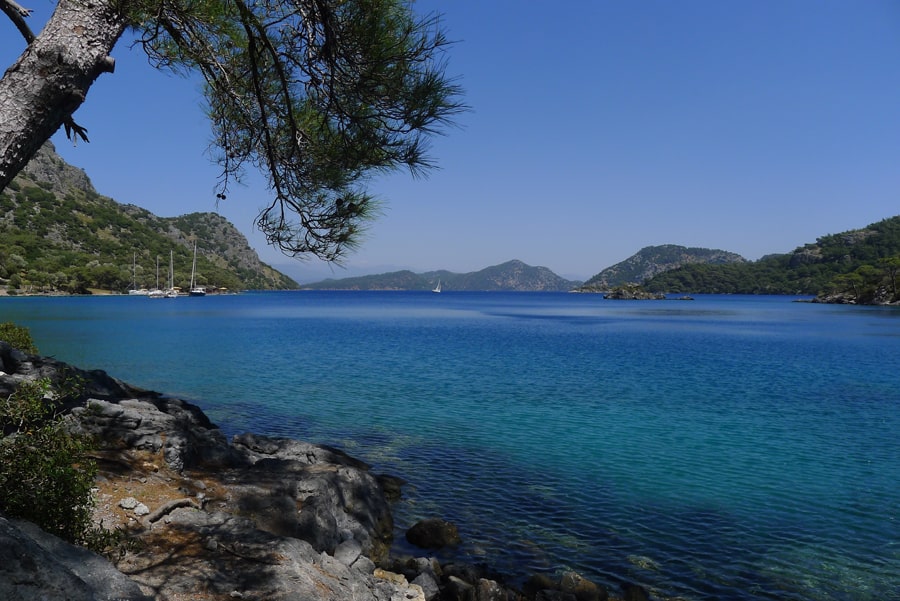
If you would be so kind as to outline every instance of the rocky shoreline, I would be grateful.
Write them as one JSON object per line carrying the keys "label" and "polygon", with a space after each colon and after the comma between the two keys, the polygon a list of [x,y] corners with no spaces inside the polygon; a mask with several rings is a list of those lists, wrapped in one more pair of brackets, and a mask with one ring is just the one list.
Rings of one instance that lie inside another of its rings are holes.
{"label": "rocky shoreline", "polygon": [[128,385],[100,371],[83,371],[48,357],[27,355],[0,341],[0,394],[8,395],[22,381],[43,377],[55,382],[74,374],[85,382],[84,393],[66,409],[70,427],[98,439],[95,521],[111,529],[120,529],[128,534],[120,553],[107,559],[66,543],[25,522],[0,517],[0,598],[12,601],[41,600],[217,601],[226,599],[332,601],[496,601],[527,600],[550,601],[641,600],[650,598],[643,588],[627,583],[615,594],[577,574],[535,575],[523,587],[514,587],[482,566],[437,562],[427,551],[458,541],[455,527],[437,516],[413,526],[406,538],[424,551],[420,557],[395,557],[390,554],[393,532],[391,502],[400,496],[403,483],[392,476],[373,474],[368,465],[336,449],[295,440],[243,434],[228,440],[196,405]]}

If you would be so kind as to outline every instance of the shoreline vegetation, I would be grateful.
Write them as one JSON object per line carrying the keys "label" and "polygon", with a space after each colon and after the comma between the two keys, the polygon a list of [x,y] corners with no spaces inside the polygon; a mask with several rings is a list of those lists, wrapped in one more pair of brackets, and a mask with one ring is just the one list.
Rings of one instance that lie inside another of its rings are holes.
{"label": "shoreline vegetation", "polygon": [[47,535],[32,525],[0,514],[0,547],[12,552],[18,560],[0,563],[0,598],[166,600],[218,601],[232,598],[320,601],[406,600],[411,601],[487,601],[562,600],[567,601],[650,600],[650,593],[638,584],[622,580],[613,592],[575,572],[536,574],[524,582],[513,582],[486,566],[438,560],[432,555],[459,542],[456,526],[436,516],[423,519],[404,533],[408,542],[422,551],[421,557],[391,555],[394,532],[391,504],[401,498],[403,482],[387,474],[373,474],[369,466],[337,449],[290,439],[241,434],[229,441],[197,405],[129,385],[99,370],[85,371],[48,357],[23,352],[0,340],[0,393],[10,395],[24,382],[42,380],[54,384],[78,379],[80,390],[63,399],[67,426],[72,432],[89,436],[97,444],[89,459],[97,465],[93,512],[95,524],[116,534],[106,559]]}

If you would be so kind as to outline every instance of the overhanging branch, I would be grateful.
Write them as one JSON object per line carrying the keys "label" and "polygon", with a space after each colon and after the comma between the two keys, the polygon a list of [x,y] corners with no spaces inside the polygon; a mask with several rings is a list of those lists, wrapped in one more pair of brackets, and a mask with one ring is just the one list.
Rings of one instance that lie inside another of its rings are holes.
{"label": "overhanging branch", "polygon": [[36,37],[24,19],[30,15],[33,10],[24,8],[13,0],[0,0],[0,8],[14,24],[29,45]]}

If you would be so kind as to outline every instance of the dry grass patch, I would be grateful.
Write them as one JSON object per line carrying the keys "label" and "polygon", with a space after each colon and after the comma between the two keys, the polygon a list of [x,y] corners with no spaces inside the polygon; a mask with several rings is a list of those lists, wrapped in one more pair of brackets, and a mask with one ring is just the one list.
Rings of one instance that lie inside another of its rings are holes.
{"label": "dry grass patch", "polygon": [[124,509],[118,504],[122,500],[131,496],[152,511],[170,501],[187,497],[196,498],[201,492],[204,498],[223,498],[226,494],[218,481],[206,474],[193,473],[188,475],[179,474],[168,467],[161,452],[128,450],[124,451],[107,451],[96,453],[94,457],[98,466],[98,475],[96,481],[97,495],[94,522],[110,529],[120,528],[130,530],[140,528],[140,516],[136,516],[133,510]]}

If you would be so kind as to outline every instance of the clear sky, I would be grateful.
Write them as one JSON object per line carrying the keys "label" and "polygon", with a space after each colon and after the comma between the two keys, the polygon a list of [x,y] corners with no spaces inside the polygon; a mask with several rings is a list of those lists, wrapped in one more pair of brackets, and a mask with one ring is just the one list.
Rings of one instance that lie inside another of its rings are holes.
{"label": "clear sky", "polygon": [[[458,42],[450,51],[449,70],[466,90],[465,102],[473,109],[431,147],[441,169],[418,181],[402,173],[376,180],[371,187],[384,202],[384,215],[372,225],[361,247],[334,276],[399,269],[472,271],[513,259],[547,267],[566,277],[586,278],[648,246],[667,243],[729,250],[754,260],[769,253],[786,252],[819,236],[860,227],[900,213],[900,3],[890,0],[680,0],[607,1],[431,0],[416,3],[417,11],[440,11],[449,36]],[[115,49],[116,73],[100,77],[74,118],[88,129],[92,143],[73,147],[60,132],[53,139],[60,154],[71,164],[84,168],[100,193],[165,216],[216,209],[246,234],[264,261],[277,265],[291,262],[266,246],[251,222],[269,196],[261,179],[255,178],[217,205],[212,191],[218,172],[204,154],[209,137],[197,82],[153,71],[141,53],[123,43]],[[8,65],[22,46],[9,25],[0,36],[0,60]],[[50,15],[52,2],[30,0],[35,28]],[[306,282],[328,272],[312,261]]]}

